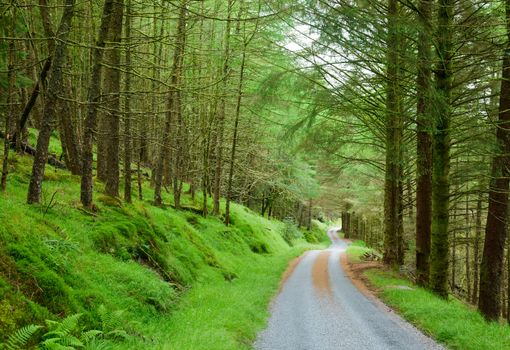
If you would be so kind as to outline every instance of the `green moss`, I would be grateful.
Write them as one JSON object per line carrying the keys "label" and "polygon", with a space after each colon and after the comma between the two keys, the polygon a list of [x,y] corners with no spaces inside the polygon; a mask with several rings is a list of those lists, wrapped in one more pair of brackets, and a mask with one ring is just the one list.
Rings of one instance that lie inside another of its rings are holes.
{"label": "green moss", "polygon": [[[31,157],[13,155],[7,191],[0,194],[0,324],[0,342],[12,331],[24,325],[34,323],[42,324],[44,319],[61,317],[76,312],[83,313],[82,321],[87,328],[93,328],[99,324],[98,307],[103,304],[109,310],[123,310],[123,322],[133,324],[133,332],[138,335],[132,344],[123,344],[119,349],[157,348],[166,342],[174,344],[167,337],[181,328],[175,324],[179,318],[193,319],[194,305],[201,304],[194,291],[207,294],[203,312],[209,309],[219,312],[219,299],[223,298],[223,309],[228,316],[223,323],[216,321],[209,325],[198,319],[187,324],[194,328],[201,321],[205,332],[196,336],[194,342],[202,344],[197,348],[206,348],[209,343],[206,334],[213,331],[215,340],[222,333],[228,334],[230,348],[253,339],[257,327],[262,325],[268,301],[287,262],[296,251],[289,255],[289,247],[282,237],[283,223],[276,221],[270,221],[237,204],[232,205],[232,226],[226,227],[219,217],[204,218],[193,212],[154,207],[148,202],[134,200],[133,204],[119,204],[118,200],[95,193],[97,213],[86,213],[79,204],[80,180],[65,171],[56,171],[50,166],[47,170],[48,176],[43,185],[46,200],[55,192],[53,206],[28,206],[25,198],[31,170]],[[184,195],[183,203],[193,207],[192,199]],[[148,185],[143,189],[147,196],[152,194]],[[181,332],[182,336],[189,334],[190,328]],[[95,191],[100,191],[102,187],[99,183]],[[261,276],[271,277],[262,281]]]}

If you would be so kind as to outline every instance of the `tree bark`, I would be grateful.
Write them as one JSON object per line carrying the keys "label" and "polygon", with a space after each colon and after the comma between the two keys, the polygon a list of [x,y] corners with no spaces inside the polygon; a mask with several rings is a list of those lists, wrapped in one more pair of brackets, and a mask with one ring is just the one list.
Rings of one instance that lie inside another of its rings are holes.
{"label": "tree bark", "polygon": [[105,42],[110,24],[114,0],[105,0],[103,8],[101,23],[98,38],[95,46],[93,50],[93,62],[92,75],[88,89],[88,94],[87,99],[89,104],[87,110],[87,114],[84,127],[83,163],[83,171],[81,179],[81,201],[84,207],[91,209],[93,208],[93,142],[97,121],[97,113],[101,95],[101,89],[102,65],[104,52]]}
{"label": "tree bark", "polygon": [[56,36],[56,43],[51,46],[54,50],[52,55],[53,59],[53,63],[50,72],[50,80],[48,86],[43,114],[42,123],[37,142],[36,152],[33,163],[31,178],[28,191],[27,200],[27,204],[40,203],[41,199],[43,177],[48,156],[48,148],[51,135],[56,118],[58,98],[63,91],[62,69],[66,59],[67,42],[71,28],[71,24],[74,13],[75,0],[66,0],[65,7],[59,27]]}
{"label": "tree bark", "polygon": [[7,102],[8,110],[6,114],[5,127],[5,132],[2,167],[2,174],[0,182],[0,189],[5,192],[7,184],[7,178],[9,170],[9,153],[11,141],[11,125],[15,112],[15,87],[16,81],[15,58],[15,43],[14,39],[16,35],[16,24],[15,20],[16,16],[16,6],[13,0],[11,3],[12,7],[12,22],[9,29],[6,34],[12,37],[8,44],[7,63],[8,67],[7,78],[8,87],[7,88]]}
{"label": "tree bark", "polygon": [[416,169],[417,177],[416,200],[416,280],[419,285],[423,286],[427,286],[429,281],[429,261],[430,255],[432,200],[431,196],[432,176],[431,172],[432,162],[432,147],[430,133],[431,127],[429,111],[427,107],[430,102],[431,74],[431,67],[430,63],[432,59],[430,38],[431,36],[430,24],[432,12],[432,0],[420,0],[419,5],[419,10],[420,30],[418,40],[418,67],[417,90],[417,120],[416,124],[417,134],[417,154]]}
{"label": "tree bark", "polygon": [[448,262],[449,242],[448,236],[449,218],[449,196],[450,184],[449,180],[450,158],[450,136],[449,132],[451,108],[452,68],[453,49],[452,44],[452,27],[454,0],[440,0],[437,14],[438,18],[437,39],[437,52],[439,60],[435,73],[436,87],[434,109],[433,149],[432,202],[432,213],[430,283],[431,290],[443,298],[448,298]]}
{"label": "tree bark", "polygon": [[124,0],[115,0],[112,11],[112,19],[110,23],[110,29],[108,37],[108,47],[106,51],[106,60],[109,65],[105,72],[105,101],[108,108],[106,123],[107,129],[101,131],[107,133],[106,144],[106,175],[107,173],[105,188],[106,194],[113,197],[119,197],[119,168],[120,138],[119,134],[120,126],[120,105],[121,69],[121,47],[124,6]]}
{"label": "tree bark", "polygon": [[[131,81],[132,59],[131,45],[128,45],[125,57],[126,72],[125,77],[125,84],[126,96],[124,106],[125,118],[124,123],[124,198],[126,202],[131,203],[132,201],[132,188],[131,184],[132,180],[131,161],[132,157],[131,126]],[[125,28],[125,36],[129,41],[131,37],[132,13],[131,0],[127,1]]]}
{"label": "tree bark", "polygon": [[397,22],[398,18],[398,0],[389,0],[388,5],[388,10],[387,57],[387,65],[386,108],[386,158],[385,181],[385,191],[384,212],[385,218],[384,241],[384,252],[383,259],[386,264],[392,266],[397,266],[401,258],[399,257],[400,249],[399,235],[401,214],[400,209],[401,194],[400,177],[401,159],[400,138],[401,132],[400,128],[399,87],[399,43],[398,26]]}
{"label": "tree bark", "polygon": [[[155,181],[154,204],[158,206],[162,206],[162,200],[161,191],[163,183],[163,176],[165,161],[165,157],[170,148],[170,135],[172,122],[177,113],[180,108],[180,84],[182,65],[185,46],[187,4],[187,0],[180,1],[180,10],[176,33],[175,45],[171,77],[171,85],[167,101],[167,110],[163,135],[163,140],[160,149],[156,168]],[[177,206],[179,205],[177,197]]]}
{"label": "tree bark", "polygon": [[233,4],[233,0],[228,0],[227,9],[227,20],[224,39],[225,45],[222,88],[218,116],[216,148],[215,150],[216,158],[213,193],[213,215],[220,215],[220,206],[221,184],[223,156],[223,143],[226,108],[227,90],[230,73],[230,39],[231,21],[230,21]]}
{"label": "tree bark", "polygon": [[482,233],[482,189],[480,188],[477,200],[476,217],[476,226],[474,246],[473,253],[473,258],[474,262],[473,267],[473,289],[471,303],[476,305],[478,301],[479,275],[479,264],[480,260],[479,255],[480,249],[480,245]]}
{"label": "tree bark", "polygon": [[507,234],[508,195],[510,180],[510,63],[510,0],[505,0],[506,12],[507,42],[503,58],[502,76],[496,137],[500,147],[498,154],[494,157],[491,175],[491,184],[489,192],[489,202],[487,219],[485,231],[485,241],[480,269],[479,310],[486,319],[495,321],[499,319],[501,311],[501,304],[502,274],[505,242]]}
{"label": "tree bark", "polygon": [[234,126],[234,130],[232,140],[232,145],[230,158],[229,171],[227,190],[226,204],[225,213],[225,224],[228,226],[230,223],[230,203],[232,195],[233,179],[236,152],[239,124],[241,105],[243,93],[243,89],[245,66],[247,43],[246,41],[243,46],[243,50],[241,59],[241,63],[239,79],[237,91],[237,97],[235,117]]}

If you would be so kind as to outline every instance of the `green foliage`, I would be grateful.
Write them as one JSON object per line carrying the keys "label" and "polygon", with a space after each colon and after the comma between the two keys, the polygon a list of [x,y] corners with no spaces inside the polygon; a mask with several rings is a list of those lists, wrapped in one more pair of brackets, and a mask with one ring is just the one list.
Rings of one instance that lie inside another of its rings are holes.
{"label": "green foliage", "polygon": [[306,229],[302,229],[303,236],[308,243],[314,244],[325,243],[323,242],[329,243],[329,239],[327,236],[326,232],[329,227],[316,220],[312,220],[312,226],[310,230]]}
{"label": "green foliage", "polygon": [[[282,232],[282,236],[287,243],[291,246],[293,245],[294,240],[303,237],[303,233],[299,230],[294,220],[295,219],[288,217],[290,218],[285,218],[283,222],[284,222],[285,226],[283,231]],[[319,243],[317,242],[312,242],[315,243]]]}
{"label": "green foliage", "polygon": [[[0,341],[6,341],[7,336],[23,325],[49,320],[56,333],[43,338],[47,347],[74,347],[78,349],[137,349],[158,347],[154,342],[169,342],[168,336],[173,333],[176,312],[188,319],[195,311],[185,299],[194,290],[210,293],[209,307],[229,314],[224,323],[215,323],[218,334],[232,328],[234,320],[240,321],[236,331],[229,334],[229,344],[238,344],[254,338],[257,327],[262,327],[267,303],[288,260],[288,245],[281,236],[285,226],[282,222],[265,219],[243,206],[232,203],[232,224],[227,228],[219,217],[204,218],[191,212],[158,208],[140,200],[120,207],[97,201],[99,212],[91,215],[78,209],[79,179],[64,172],[47,169],[55,175],[45,181],[45,191],[50,194],[59,189],[58,204],[46,213],[38,207],[25,205],[25,197],[31,166],[30,157],[15,156],[7,193],[0,194],[0,322]],[[67,333],[58,317],[77,314],[81,325]],[[206,348],[208,330],[195,341],[202,344],[199,348]],[[262,283],[262,276],[272,276]],[[227,296],[221,303],[218,298]],[[275,270],[274,261],[280,265]],[[193,321],[188,327],[197,326]]]}
{"label": "green foliage", "polygon": [[[59,321],[50,320],[46,320],[46,325],[47,331],[43,336],[37,347],[39,350],[52,350],[101,349],[109,349],[113,343],[120,343],[129,338],[128,334],[124,328],[123,322],[121,318],[123,311],[117,311],[111,312],[101,305],[98,311],[101,317],[102,330],[83,330],[80,326],[80,321],[82,314],[73,314]],[[12,350],[25,349],[33,335],[42,327],[40,326],[30,325],[22,328],[17,331],[9,337],[6,343],[0,345],[0,349]]]}
{"label": "green foliage", "polygon": [[13,350],[24,349],[27,345],[33,335],[42,327],[34,325],[28,325],[23,327],[18,330],[7,339],[6,343],[0,344],[0,349]]}
{"label": "green foliage", "polygon": [[129,334],[124,330],[125,325],[123,325],[123,318],[124,310],[117,310],[112,312],[107,310],[104,305],[100,305],[98,312],[101,318],[102,332],[107,337],[127,339]]}
{"label": "green foliage", "polygon": [[351,261],[358,262],[363,260],[363,256],[367,253],[372,254],[379,255],[376,251],[371,248],[367,247],[365,242],[360,240],[358,240],[353,242],[348,246],[347,251],[346,251]]}

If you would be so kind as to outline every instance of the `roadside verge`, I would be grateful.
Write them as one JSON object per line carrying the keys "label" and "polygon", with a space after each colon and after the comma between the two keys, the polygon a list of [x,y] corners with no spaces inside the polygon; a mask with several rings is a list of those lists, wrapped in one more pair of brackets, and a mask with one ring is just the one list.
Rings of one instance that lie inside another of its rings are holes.
{"label": "roadside verge", "polygon": [[510,328],[507,324],[487,323],[474,307],[466,304],[451,295],[448,300],[443,300],[427,290],[416,285],[396,272],[389,270],[377,261],[367,261],[362,258],[370,248],[366,248],[363,242],[355,242],[348,249],[343,264],[347,274],[362,293],[372,298],[377,297],[398,314],[429,336],[451,349],[474,350],[484,349],[497,350],[510,349]]}

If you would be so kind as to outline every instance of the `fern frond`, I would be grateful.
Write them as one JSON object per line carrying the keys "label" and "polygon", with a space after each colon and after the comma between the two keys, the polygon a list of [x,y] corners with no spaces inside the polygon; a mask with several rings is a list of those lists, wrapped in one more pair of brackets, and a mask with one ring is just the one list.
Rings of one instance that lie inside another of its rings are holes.
{"label": "fern frond", "polygon": [[81,318],[82,314],[78,313],[69,316],[62,320],[56,330],[65,334],[69,334],[75,330],[76,330],[80,318]]}
{"label": "fern frond", "polygon": [[39,344],[39,349],[44,350],[75,350],[75,348],[73,347],[60,344],[60,338],[51,338],[44,341]]}
{"label": "fern frond", "polygon": [[83,332],[81,335],[81,341],[85,343],[86,344],[90,342],[98,337],[103,334],[103,332],[98,330],[88,330],[90,331]]}
{"label": "fern frond", "polygon": [[112,312],[108,311],[102,304],[98,309],[98,312],[101,320],[102,326],[102,330],[105,332],[109,332],[118,329],[122,329],[123,322],[122,317],[124,310],[119,310]]}
{"label": "fern frond", "polygon": [[109,337],[126,339],[130,336],[128,334],[126,331],[119,329],[117,329],[104,334]]}
{"label": "fern frond", "polygon": [[75,348],[78,347],[83,347],[84,345],[82,341],[76,337],[71,335],[66,335],[61,338],[60,339],[60,344],[71,347]]}
{"label": "fern frond", "polygon": [[86,344],[81,350],[108,350],[112,349],[112,347],[110,343],[104,340],[94,338],[96,339],[92,339],[92,341]]}
{"label": "fern frond", "polygon": [[47,326],[48,330],[52,331],[56,329],[59,326],[60,322],[46,319],[45,322]]}
{"label": "fern frond", "polygon": [[24,348],[30,339],[41,327],[34,325],[29,325],[19,329],[15,333],[10,336],[5,344],[5,349],[10,350],[16,350]]}

